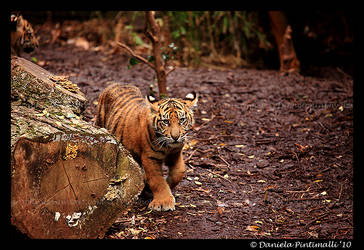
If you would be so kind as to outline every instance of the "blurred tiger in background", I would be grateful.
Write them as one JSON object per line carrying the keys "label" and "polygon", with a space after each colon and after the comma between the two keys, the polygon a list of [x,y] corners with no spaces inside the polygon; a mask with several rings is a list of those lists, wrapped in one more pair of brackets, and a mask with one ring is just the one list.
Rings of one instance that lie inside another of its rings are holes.
{"label": "blurred tiger in background", "polygon": [[[153,194],[153,199],[148,207],[154,210],[160,211],[175,210],[175,199],[170,190],[175,187],[183,178],[185,170],[185,165],[182,155],[182,151],[188,132],[192,127],[194,122],[194,118],[192,109],[197,103],[198,98],[196,93],[188,94],[185,99],[169,98],[158,100],[150,96],[143,98],[140,91],[137,87],[130,85],[123,85],[115,83],[106,88],[101,94],[98,101],[96,120],[96,125],[104,127],[114,134],[117,138],[131,153],[138,163],[142,165],[145,171],[145,180],[149,186]],[[163,178],[162,163],[169,167],[169,173],[167,179]]]}
{"label": "blurred tiger in background", "polygon": [[11,55],[15,55],[20,56],[23,51],[27,53],[29,53],[33,51],[39,45],[38,40],[30,23],[20,15],[18,15],[12,14],[10,19],[11,43]]}

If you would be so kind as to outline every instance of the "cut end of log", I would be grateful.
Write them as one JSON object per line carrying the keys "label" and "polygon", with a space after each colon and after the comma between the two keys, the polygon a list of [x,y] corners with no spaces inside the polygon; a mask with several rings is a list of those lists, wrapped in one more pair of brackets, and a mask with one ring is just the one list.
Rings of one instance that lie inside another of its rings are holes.
{"label": "cut end of log", "polygon": [[99,138],[75,134],[54,134],[48,138],[39,140],[21,138],[15,144],[12,159],[11,210],[12,218],[12,223],[25,233],[32,238],[94,238],[101,237],[116,219],[132,202],[136,200],[143,187],[142,171],[139,166],[126,151],[123,151],[112,137],[100,136]]}

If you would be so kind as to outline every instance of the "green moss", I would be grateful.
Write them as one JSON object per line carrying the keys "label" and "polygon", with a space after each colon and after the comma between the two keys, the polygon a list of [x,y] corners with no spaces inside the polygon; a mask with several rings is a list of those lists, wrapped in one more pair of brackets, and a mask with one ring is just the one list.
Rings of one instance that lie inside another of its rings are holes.
{"label": "green moss", "polygon": [[124,176],[127,171],[126,171],[129,167],[130,164],[129,159],[127,156],[123,156],[119,155],[117,165],[115,176],[115,178],[120,178]]}

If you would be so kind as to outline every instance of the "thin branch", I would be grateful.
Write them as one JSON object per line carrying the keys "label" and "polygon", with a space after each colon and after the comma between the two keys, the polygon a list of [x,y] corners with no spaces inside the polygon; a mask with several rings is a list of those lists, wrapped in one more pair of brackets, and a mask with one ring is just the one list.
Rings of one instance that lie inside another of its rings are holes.
{"label": "thin branch", "polygon": [[146,30],[145,33],[145,34],[149,39],[152,43],[153,44],[157,43],[156,42],[156,39],[154,35],[153,37],[153,35],[150,31]]}
{"label": "thin branch", "polygon": [[156,22],[155,18],[154,17],[154,11],[146,11],[146,18],[150,26],[152,32],[147,31],[147,28],[146,31],[147,35],[150,36],[151,39],[153,43],[155,43],[159,42],[157,35],[160,35],[160,30],[159,26]]}
{"label": "thin branch", "polygon": [[173,66],[169,66],[171,67],[173,68],[171,68],[166,72],[166,76],[172,72],[177,68]]}
{"label": "thin branch", "polygon": [[126,50],[129,54],[142,62],[146,64],[154,70],[155,70],[155,68],[154,64],[153,64],[141,56],[136,54],[133,50],[126,45],[122,43],[118,42],[117,41],[117,45]]}

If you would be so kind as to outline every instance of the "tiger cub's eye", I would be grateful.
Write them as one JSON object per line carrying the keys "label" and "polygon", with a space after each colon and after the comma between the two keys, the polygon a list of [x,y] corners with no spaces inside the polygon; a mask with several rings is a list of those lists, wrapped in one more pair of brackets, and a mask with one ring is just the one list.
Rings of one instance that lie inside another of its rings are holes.
{"label": "tiger cub's eye", "polygon": [[169,124],[169,120],[168,119],[164,119],[162,120],[161,120],[164,125],[168,126]]}

